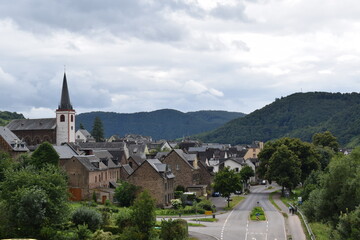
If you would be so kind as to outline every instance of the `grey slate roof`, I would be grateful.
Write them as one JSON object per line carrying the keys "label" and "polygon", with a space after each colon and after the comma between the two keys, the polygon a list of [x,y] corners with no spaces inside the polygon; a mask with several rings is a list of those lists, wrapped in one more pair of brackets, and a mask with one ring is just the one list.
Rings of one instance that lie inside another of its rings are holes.
{"label": "grey slate roof", "polygon": [[69,159],[74,156],[79,155],[79,154],[70,147],[67,145],[60,145],[62,146],[53,145],[54,148],[57,153],[59,154],[61,160],[62,159]]}
{"label": "grey slate roof", "polygon": [[124,149],[125,145],[125,143],[121,142],[82,142],[77,144],[83,149]]}
{"label": "grey slate roof", "polygon": [[138,155],[134,155],[130,156],[137,164],[139,167],[143,162],[147,159],[145,159]]}
{"label": "grey slate roof", "polygon": [[66,74],[64,73],[62,89],[60,105],[59,104],[58,110],[73,110],[73,108],[71,104],[69,95],[67,83]]}
{"label": "grey slate roof", "polygon": [[94,151],[93,149],[93,154],[100,159],[112,159],[113,157],[111,153],[107,150],[105,150],[95,149]]}
{"label": "grey slate roof", "polygon": [[84,155],[79,155],[77,156],[73,156],[89,171],[95,171],[99,170],[99,168],[96,163],[100,163],[100,159],[93,155],[88,155],[82,156]]}
{"label": "grey slate roof", "polygon": [[157,159],[161,159],[169,154],[169,152],[157,152],[156,156],[154,157]]}
{"label": "grey slate roof", "polygon": [[190,147],[188,150],[189,153],[204,152],[206,152],[207,148],[208,147]]}
{"label": "grey slate roof", "polygon": [[188,154],[184,153],[184,151],[180,149],[175,149],[172,151],[174,151],[189,165],[192,169],[193,167],[193,165],[189,163],[189,159],[192,159],[193,156],[187,156],[190,155],[194,155],[196,158],[196,154]]}
{"label": "grey slate roof", "polygon": [[129,164],[126,164],[122,166],[124,170],[129,174],[127,175],[131,175],[134,171],[130,166]]}
{"label": "grey slate roof", "polygon": [[11,131],[6,127],[4,127],[0,126],[0,135],[7,143],[12,149],[14,151],[22,151],[26,152],[29,151],[29,150],[24,142],[23,142]]}
{"label": "grey slate roof", "polygon": [[46,118],[42,119],[20,119],[12,120],[6,127],[10,129],[11,131],[22,130],[52,130],[56,128],[56,118]]}

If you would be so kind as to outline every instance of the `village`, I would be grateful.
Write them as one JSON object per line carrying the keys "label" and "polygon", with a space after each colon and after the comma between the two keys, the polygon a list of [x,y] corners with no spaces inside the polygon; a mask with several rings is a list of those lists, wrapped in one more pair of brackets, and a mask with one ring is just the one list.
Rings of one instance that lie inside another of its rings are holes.
{"label": "village", "polygon": [[[71,103],[67,83],[66,74],[64,74],[60,105],[56,111],[56,118],[36,119],[19,119],[11,121],[7,126],[0,128],[0,150],[7,152],[14,158],[24,153],[31,153],[43,142],[50,142],[60,157],[60,165],[66,172],[68,176],[68,185],[71,196],[71,200],[76,201],[89,200],[95,195],[98,202],[103,203],[107,200],[114,202],[114,192],[120,181],[125,181],[148,191],[156,201],[156,206],[164,208],[170,206],[176,189],[180,187],[188,192],[193,193],[198,197],[210,197],[213,192],[211,186],[215,173],[227,167],[238,172],[245,166],[251,167],[255,171],[259,163],[257,156],[263,147],[263,142],[255,142],[248,145],[240,145],[232,146],[228,144],[202,143],[194,140],[184,139],[177,141],[153,141],[151,136],[143,136],[135,134],[129,134],[122,137],[114,135],[102,142],[96,142],[87,129],[75,129],[75,111]],[[257,177],[251,177],[249,182],[258,183]]]}

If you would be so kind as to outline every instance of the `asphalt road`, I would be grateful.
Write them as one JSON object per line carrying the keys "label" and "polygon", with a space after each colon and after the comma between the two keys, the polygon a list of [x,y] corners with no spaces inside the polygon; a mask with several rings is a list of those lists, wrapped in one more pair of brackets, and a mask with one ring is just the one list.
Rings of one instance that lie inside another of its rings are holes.
{"label": "asphalt road", "polygon": [[[251,194],[247,195],[245,200],[241,203],[232,211],[221,215],[217,215],[219,222],[209,223],[205,223],[206,227],[202,228],[198,227],[190,227],[189,230],[193,232],[197,232],[209,235],[219,240],[286,240],[285,225],[284,218],[275,208],[268,199],[269,191],[265,190],[265,186],[256,186],[251,188]],[[260,205],[264,209],[267,219],[266,221],[253,221],[249,220],[249,214],[253,207]],[[217,198],[213,198],[213,203],[219,208],[220,208],[227,204],[224,198],[219,197]]]}

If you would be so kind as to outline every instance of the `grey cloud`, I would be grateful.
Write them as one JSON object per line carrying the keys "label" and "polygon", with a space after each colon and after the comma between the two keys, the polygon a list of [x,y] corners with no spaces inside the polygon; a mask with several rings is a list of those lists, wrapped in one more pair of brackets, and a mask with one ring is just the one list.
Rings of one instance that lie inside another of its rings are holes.
{"label": "grey cloud", "polygon": [[14,2],[4,1],[0,1],[0,18],[8,18],[12,19],[22,28],[28,31],[41,32],[51,32],[53,28],[66,30],[88,34],[99,31],[108,31],[115,35],[119,35],[123,37],[138,37],[136,38],[158,41],[179,41],[186,33],[184,28],[173,21],[167,16],[167,12],[182,11],[194,17],[202,17],[202,10],[194,5],[190,5],[180,1],[130,1],[126,0],[116,1],[109,0],[99,1],[74,0],[54,1],[40,0],[34,1],[18,0]]}
{"label": "grey cloud", "polygon": [[238,2],[235,6],[227,5],[222,5],[218,4],[217,7],[212,10],[211,13],[213,16],[227,20],[237,20],[245,22],[248,22],[249,20],[245,13],[245,4],[244,6],[243,2]]}

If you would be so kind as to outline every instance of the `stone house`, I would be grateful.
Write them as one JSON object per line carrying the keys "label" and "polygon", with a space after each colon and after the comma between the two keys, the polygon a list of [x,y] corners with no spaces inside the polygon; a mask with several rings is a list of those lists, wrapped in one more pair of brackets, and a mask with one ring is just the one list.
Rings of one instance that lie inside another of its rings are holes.
{"label": "stone house", "polygon": [[94,155],[77,155],[68,160],[60,160],[60,164],[66,172],[68,176],[69,191],[72,195],[71,199],[76,201],[90,199],[95,191],[98,200],[103,202],[107,199],[112,200],[117,179],[120,179],[120,165],[114,163],[111,159],[106,162],[104,162]]}
{"label": "stone house", "polygon": [[4,127],[0,126],[0,150],[9,153],[12,158],[16,158],[19,155],[23,153],[29,152],[29,150],[26,145],[26,143],[22,141],[11,131],[6,127]]}
{"label": "stone house", "polygon": [[175,188],[178,186],[182,186],[186,188],[199,184],[200,180],[198,162],[196,154],[186,154],[183,150],[179,149],[174,149],[161,161],[168,165],[172,172],[175,176]]}
{"label": "stone house", "polygon": [[128,182],[137,186],[140,186],[143,190],[147,190],[156,201],[156,205],[159,207],[163,207],[167,206],[171,204],[170,200],[174,198],[174,179],[175,177],[171,171],[166,164],[161,163],[158,159],[146,159],[127,179]]}

